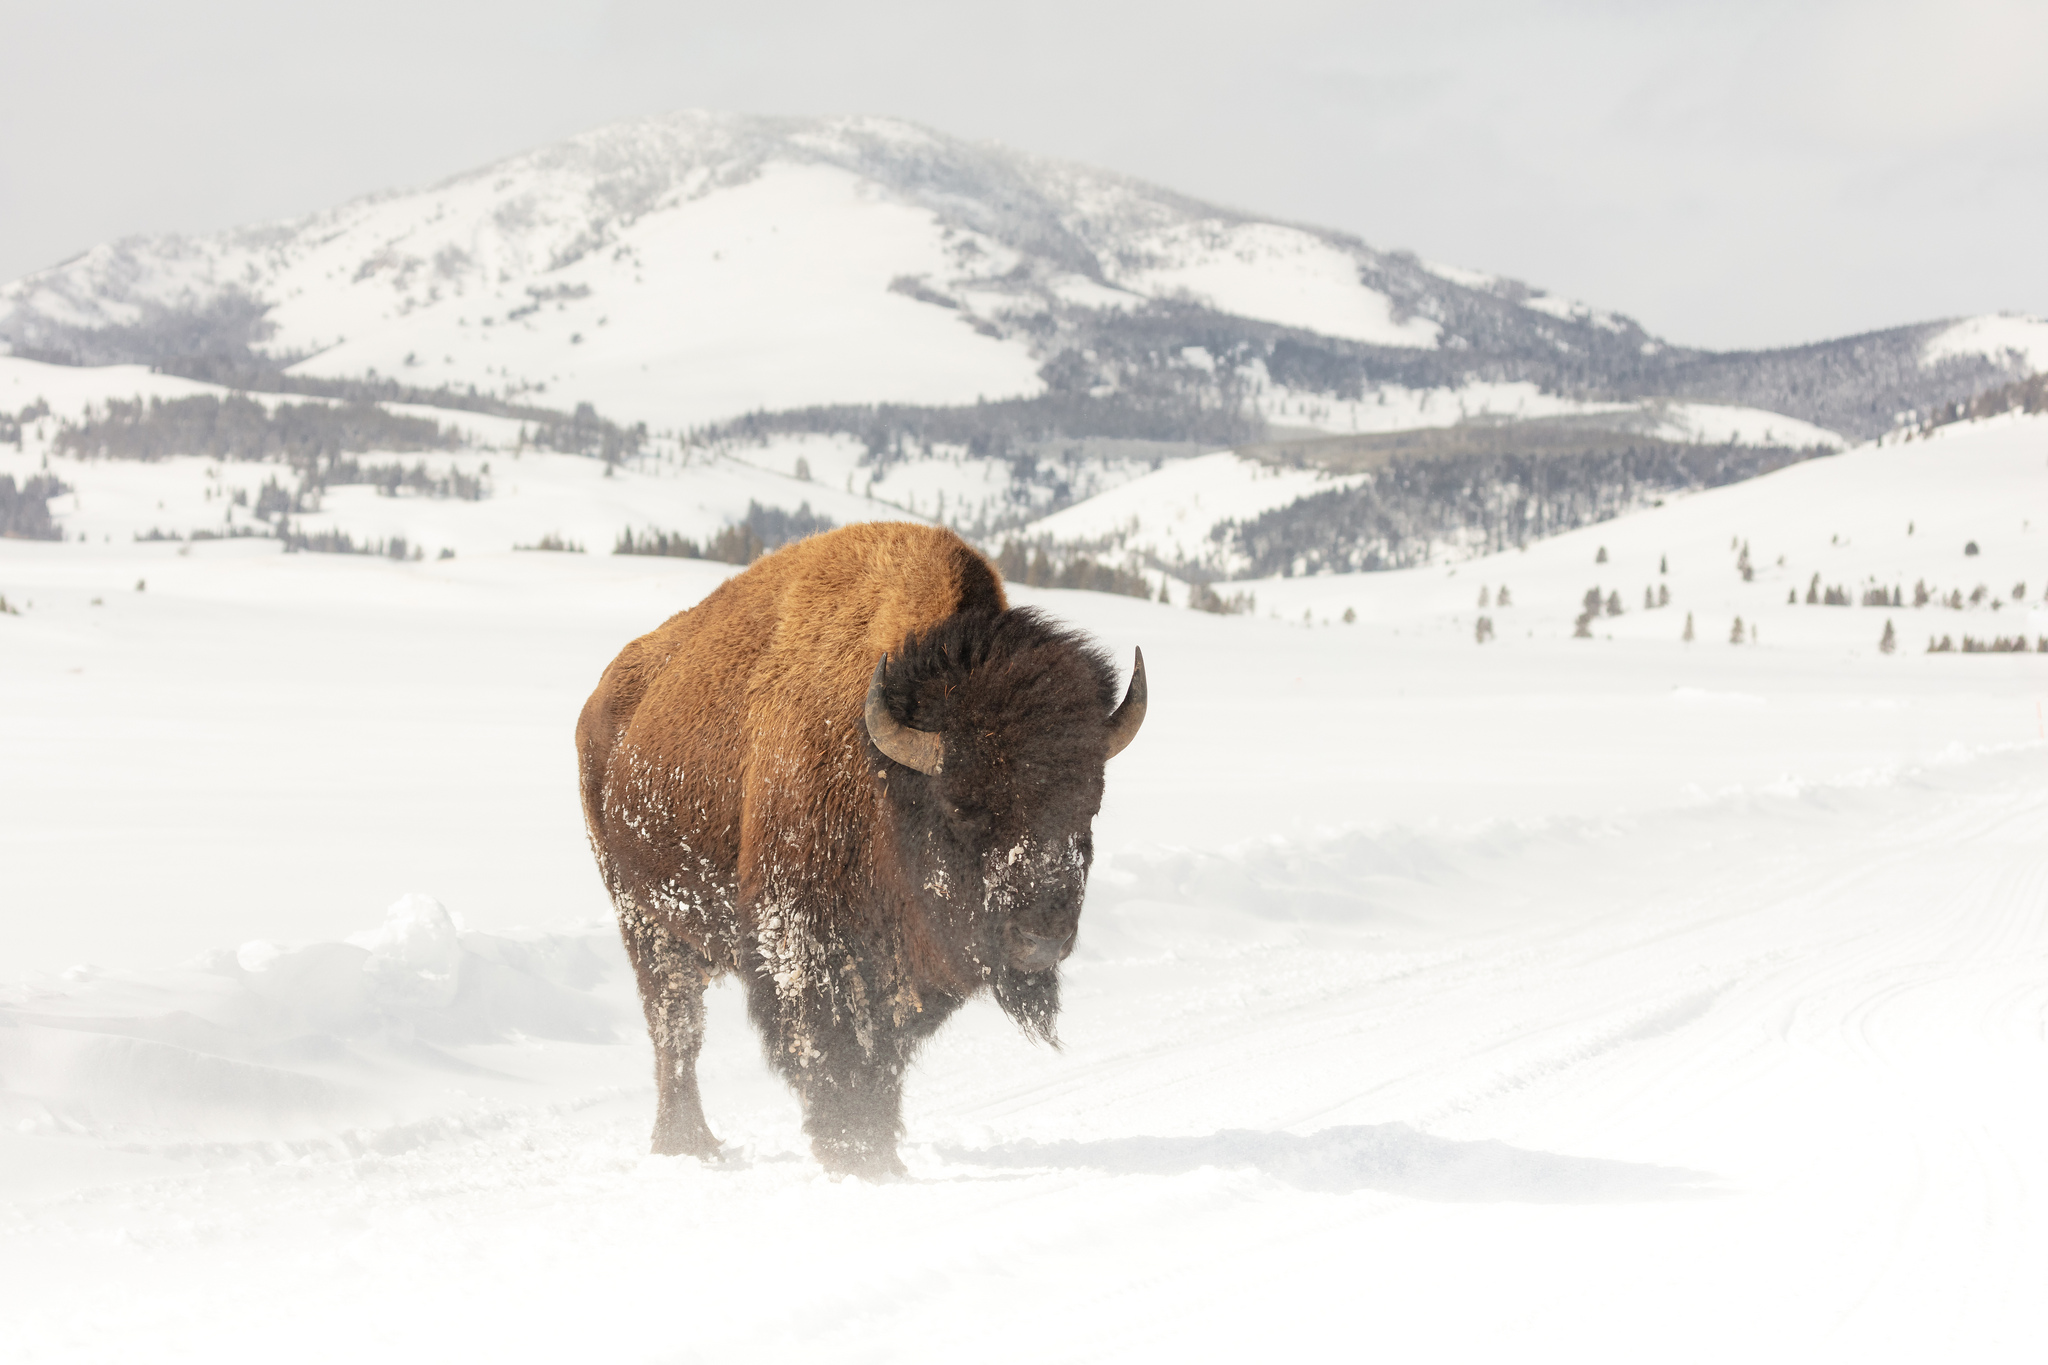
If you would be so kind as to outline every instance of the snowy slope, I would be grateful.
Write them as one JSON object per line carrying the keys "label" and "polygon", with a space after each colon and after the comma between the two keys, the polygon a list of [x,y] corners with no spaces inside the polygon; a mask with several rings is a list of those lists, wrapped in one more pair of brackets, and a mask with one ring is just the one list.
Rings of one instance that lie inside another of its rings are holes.
{"label": "snowy slope", "polygon": [[[1105,173],[964,145],[907,124],[875,119],[775,120],[688,113],[611,126],[418,191],[375,197],[306,219],[202,238],[114,242],[0,290],[9,334],[25,344],[250,299],[263,309],[260,348],[315,376],[394,375],[418,386],[470,385],[509,397],[541,395],[669,429],[758,409],[850,400],[954,403],[1038,391],[1040,356],[1018,324],[1058,303],[1115,308],[1155,298],[1198,298],[1220,310],[1382,344],[1433,346],[1437,328],[1425,319],[1396,320],[1391,300],[1360,281],[1361,248],[1301,229],[1256,223]],[[1036,199],[1013,224],[1011,198]]]}
{"label": "snowy slope", "polygon": [[1221,550],[1209,532],[1217,522],[1238,517],[1249,517],[1323,490],[1353,485],[1359,480],[1333,477],[1316,470],[1280,469],[1252,457],[1225,451],[1176,462],[1034,522],[1024,529],[1029,535],[1105,549],[1120,556],[1129,551],[1154,556],[1164,563],[1216,570],[1221,566]]}
{"label": "snowy slope", "polygon": [[1136,252],[1150,263],[1117,278],[1120,285],[1142,295],[1191,298],[1222,312],[1377,345],[1400,347],[1434,347],[1442,329],[1434,320],[1418,316],[1396,317],[1392,299],[1362,283],[1355,254],[1304,230],[1265,223],[1228,225],[1207,223],[1179,227],[1138,239]]}
{"label": "snowy slope", "polygon": [[[1586,589],[1619,594],[1623,614],[1599,619],[1600,636],[1642,642],[1676,640],[1690,611],[1702,641],[1725,642],[1737,616],[1763,631],[1763,646],[1865,648],[1876,643],[1888,618],[1896,624],[1903,650],[1924,649],[1928,636],[2048,635],[2048,417],[2014,414],[1940,428],[1928,438],[1871,445],[1795,465],[1749,481],[1672,500],[1665,506],[1533,543],[1526,551],[1398,574],[1250,580],[1232,587],[1257,593],[1261,608],[1289,618],[1338,619],[1347,608],[1413,633],[1470,634],[1480,586],[1509,586],[1515,606],[1490,612],[1503,634],[1568,635]],[[1867,589],[1897,590],[1907,605],[1897,608],[1806,605],[1817,574],[1821,588],[1843,587],[1858,604]],[[1911,606],[1921,582],[1938,598],[1960,592],[1965,607]],[[1673,604],[1644,611],[1644,591],[1670,587]],[[1753,576],[1745,582],[1736,566],[1746,544]]]}
{"label": "snowy slope", "polygon": [[1280,428],[1337,434],[1396,431],[1449,426],[1472,419],[1523,420],[1586,415],[1648,414],[1659,410],[1657,405],[1576,399],[1544,390],[1534,383],[1474,381],[1440,387],[1412,387],[1391,383],[1355,397],[1345,397],[1273,383],[1268,376],[1258,375],[1250,399],[1262,417]]}
{"label": "snowy slope", "polygon": [[195,364],[266,358],[305,377],[394,379],[420,389],[451,387],[566,409],[590,401],[608,418],[669,433],[759,410],[886,402],[950,405],[1046,392],[1050,364],[1083,392],[1183,388],[1251,407],[1281,424],[1368,431],[1401,409],[1432,404],[1496,417],[1529,412],[1536,392],[1572,410],[1672,396],[1786,412],[1825,429],[1873,435],[1904,411],[1930,408],[2037,368],[2047,322],[2002,316],[1926,325],[1779,352],[1717,356],[1653,339],[1631,320],[1498,277],[1375,249],[1344,233],[1259,219],[1126,178],[874,118],[776,119],[695,111],[618,123],[417,189],[375,196],[307,217],[195,238],[140,238],[96,245],[75,258],[0,287],[0,340],[20,355]]}
{"label": "snowy slope", "polygon": [[[1397,1359],[2020,1360],[2039,1356],[2048,1156],[2048,826],[2040,655],[1923,654],[1925,634],[2043,632],[2046,420],[2005,417],[1814,461],[1456,569],[1258,583],[1260,616],[1227,618],[1094,593],[1016,592],[1148,660],[1154,697],[1144,736],[1112,765],[1081,949],[1068,965],[1062,1052],[1031,1048],[987,1006],[964,1011],[912,1073],[904,1183],[873,1188],[818,1176],[729,984],[715,991],[703,1084],[729,1159],[717,1168],[647,1157],[648,1053],[577,820],[568,735],[579,701],[615,649],[732,572],[700,562],[499,554],[417,564],[258,553],[262,546],[1,543],[0,730],[12,780],[1,785],[0,1311],[15,1358],[670,1360],[1337,1357],[1371,1349]],[[1784,606],[1819,571],[1825,583],[1994,587],[1963,609]],[[1479,585],[1513,588],[1494,644],[1471,641]],[[1628,606],[1580,640],[1570,620],[1595,582]],[[1671,606],[1641,611],[1644,585],[1669,586]],[[1737,612],[1762,641],[1727,642]]]}
{"label": "snowy slope", "polygon": [[1643,404],[1644,421],[1641,428],[1648,434],[1683,443],[1776,446],[1798,449],[1838,449],[1848,444],[1838,433],[1808,422],[1761,409],[1731,405],[1688,402]]}
{"label": "snowy slope", "polygon": [[[1250,454],[1219,452],[1154,469],[1037,520],[1022,529],[1025,535],[1132,556],[1201,575],[1231,577],[1244,569],[1225,532],[1224,522],[1245,521],[1315,494],[1358,485],[1360,476],[1338,476],[1312,468],[1283,468]],[[1664,440],[1703,445],[1771,445],[1794,449],[1839,449],[1845,444],[1837,434],[1781,415],[1754,409],[1693,403],[1579,405],[1537,401],[1527,416],[1582,416]],[[1429,396],[1458,401],[1456,408],[1442,401],[1400,413],[1401,426],[1380,426],[1388,409],[1358,404],[1366,420],[1352,429],[1368,432],[1451,427],[1470,414],[1461,390]],[[1342,426],[1344,409],[1305,403],[1280,410],[1310,431]],[[1510,400],[1504,386],[1491,386],[1490,401]]]}
{"label": "snowy slope", "polygon": [[76,418],[86,407],[104,403],[111,397],[124,400],[158,398],[169,399],[225,392],[219,386],[154,372],[141,364],[86,367],[49,364],[10,356],[0,356],[0,410],[16,414],[40,402],[48,406],[55,419]]}
{"label": "snowy slope", "polygon": [[[453,470],[485,480],[490,492],[480,501],[384,495],[366,485],[326,489],[317,510],[292,517],[293,527],[309,535],[338,530],[363,543],[401,537],[428,552],[491,553],[558,535],[595,552],[608,551],[622,531],[656,529],[704,541],[747,516],[751,503],[792,512],[805,506],[837,523],[919,517],[914,488],[902,479],[879,497],[867,496],[874,474],[832,457],[835,442],[797,442],[818,464],[815,478],[798,477],[794,461],[747,449],[741,458],[656,442],[649,456],[609,471],[599,460],[521,448],[517,419],[390,402],[379,406],[400,414],[424,417],[460,432],[464,447],[449,452],[362,452],[364,462],[419,466],[438,478]],[[79,458],[54,448],[55,427],[114,401],[231,394],[220,386],[156,374],[137,366],[70,367],[0,356],[0,406],[47,405],[48,415],[29,426],[18,449],[0,445],[0,470],[20,483],[37,474],[51,474],[71,490],[50,504],[66,539],[110,543],[158,533],[176,537],[272,532],[248,511],[265,483],[295,488],[297,472],[277,462],[175,457],[150,462]],[[267,405],[329,401],[299,395],[257,395]]]}
{"label": "snowy slope", "polygon": [[2037,372],[2048,368],[2048,319],[2018,314],[1999,314],[1966,319],[1942,331],[1928,342],[1925,354],[1929,361],[1976,356],[1997,359],[2011,358],[2028,371]]}

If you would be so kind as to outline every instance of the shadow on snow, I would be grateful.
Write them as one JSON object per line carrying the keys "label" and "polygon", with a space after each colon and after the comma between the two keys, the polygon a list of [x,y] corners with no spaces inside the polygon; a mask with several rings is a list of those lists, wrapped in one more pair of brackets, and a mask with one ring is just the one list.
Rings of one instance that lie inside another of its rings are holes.
{"label": "shadow on snow", "polygon": [[1581,1204],[1637,1202],[1699,1197],[1719,1192],[1715,1176],[1694,1170],[1522,1149],[1494,1140],[1462,1141],[1433,1136],[1404,1124],[1330,1127],[1309,1135],[1232,1129],[1195,1137],[1137,1136],[1093,1141],[1013,1142],[982,1149],[940,1148],[937,1153],[950,1161],[987,1168],[1095,1170],[1118,1175],[1176,1175],[1207,1168],[1250,1169],[1300,1189],[1338,1194],[1370,1190],[1435,1201]]}

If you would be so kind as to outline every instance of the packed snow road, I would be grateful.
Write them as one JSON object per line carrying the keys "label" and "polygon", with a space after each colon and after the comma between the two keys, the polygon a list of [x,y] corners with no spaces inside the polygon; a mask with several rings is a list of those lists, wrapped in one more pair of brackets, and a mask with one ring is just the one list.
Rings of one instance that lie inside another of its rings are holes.
{"label": "packed snow road", "polygon": [[[1057,1052],[1029,1045],[986,1003],[948,1025],[911,1077],[903,1182],[878,1187],[823,1178],[727,984],[715,990],[702,1081],[724,1163],[649,1158],[650,1062],[631,988],[582,849],[569,773],[568,718],[617,643],[716,582],[717,565],[510,557],[411,566],[260,556],[260,547],[0,547],[0,587],[27,612],[0,619],[7,950],[0,999],[0,1318],[22,1359],[1053,1360],[1375,1354],[1394,1359],[2038,1360],[2048,1336],[2037,1288],[2048,1279],[2048,756],[2039,655],[1878,654],[1882,610],[1758,612],[1724,562],[1731,529],[1765,544],[1764,479],[1466,567],[1261,587],[1289,613],[1355,597],[1357,626],[1221,618],[1088,594],[1035,594],[1118,649],[1144,645],[1154,692],[1145,735],[1115,764]],[[1617,639],[1567,639],[1589,574],[1669,579],[1673,608],[1618,619]],[[1967,567],[2019,578],[2042,494],[2032,455]],[[1889,611],[1907,628],[2014,627],[2039,615],[2014,596],[2000,613]],[[1514,583],[1497,642],[1472,643],[1469,583]],[[1787,471],[1832,516],[1847,504],[1817,480],[1861,477],[1855,454]],[[1732,611],[1768,621],[1763,645],[1726,643]],[[1831,578],[1862,573],[1822,529]],[[1798,548],[1769,573],[1804,582]]]}

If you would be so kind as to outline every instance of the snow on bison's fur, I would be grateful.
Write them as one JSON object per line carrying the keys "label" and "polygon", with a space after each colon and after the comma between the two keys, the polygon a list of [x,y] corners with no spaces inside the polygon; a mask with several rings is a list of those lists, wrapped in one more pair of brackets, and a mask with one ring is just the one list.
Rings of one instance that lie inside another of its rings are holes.
{"label": "snow on bison's fur", "polygon": [[989,562],[949,531],[905,524],[863,524],[804,540],[773,553],[619,653],[583,710],[577,728],[582,796],[591,842],[633,963],[656,1055],[658,1107],[652,1148],[658,1153],[716,1154],[695,1080],[708,980],[738,972],[769,1056],[800,1097],[814,1153],[828,1170],[871,1176],[896,1173],[903,1073],[919,1046],[969,997],[985,989],[1026,1032],[1051,1041],[1058,1008],[1058,964],[1074,946],[1107,760],[1133,739],[1147,707],[1141,654],[1120,706],[1111,665],[1099,651],[1029,609],[1012,609]]}

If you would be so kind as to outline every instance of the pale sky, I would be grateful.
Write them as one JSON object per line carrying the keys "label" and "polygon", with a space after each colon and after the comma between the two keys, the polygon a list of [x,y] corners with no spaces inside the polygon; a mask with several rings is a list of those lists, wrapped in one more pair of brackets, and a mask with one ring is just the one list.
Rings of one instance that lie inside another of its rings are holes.
{"label": "pale sky", "polygon": [[1724,347],[1785,344],[1943,316],[2002,310],[2048,313],[2048,4],[1987,0],[1831,3],[1353,3],[1167,4],[753,3],[359,0],[347,5],[0,0],[0,280],[15,277],[122,234],[202,231],[312,211],[366,192],[417,185],[622,117],[685,106],[785,114],[877,113],[1117,170],[1261,214],[1338,227],[1379,246],[1500,273],[1631,315],[1673,342]]}

